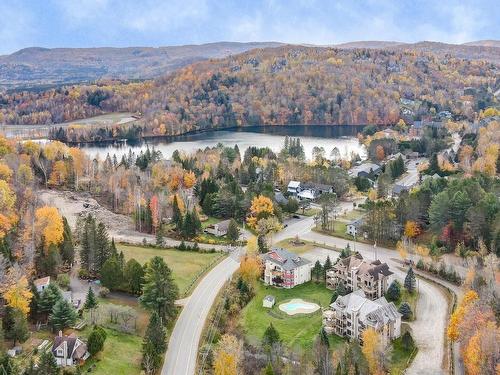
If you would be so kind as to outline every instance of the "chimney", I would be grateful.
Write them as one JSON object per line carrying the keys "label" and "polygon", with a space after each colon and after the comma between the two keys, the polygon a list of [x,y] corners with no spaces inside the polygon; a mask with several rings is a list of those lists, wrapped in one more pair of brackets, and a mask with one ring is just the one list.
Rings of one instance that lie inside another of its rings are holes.
{"label": "chimney", "polygon": [[62,332],[63,331],[59,330],[58,335],[60,337],[62,337]]}

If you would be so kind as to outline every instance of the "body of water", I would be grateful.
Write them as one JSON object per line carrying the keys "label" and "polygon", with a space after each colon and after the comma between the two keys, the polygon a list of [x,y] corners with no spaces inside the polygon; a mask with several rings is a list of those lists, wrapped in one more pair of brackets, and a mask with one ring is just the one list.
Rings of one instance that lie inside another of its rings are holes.
{"label": "body of water", "polygon": [[348,156],[353,152],[359,154],[362,159],[366,158],[366,148],[357,141],[356,134],[362,128],[349,126],[295,126],[251,127],[247,127],[243,129],[231,130],[210,131],[177,137],[173,140],[155,139],[132,144],[125,143],[102,145],[85,145],[81,148],[93,157],[97,155],[101,159],[105,158],[108,152],[111,156],[115,153],[118,159],[124,154],[128,154],[129,150],[137,154],[149,146],[161,151],[165,158],[170,158],[175,149],[189,154],[197,150],[215,146],[219,143],[229,147],[238,146],[242,156],[247,148],[252,146],[261,147],[268,147],[275,152],[279,152],[283,146],[286,135],[300,138],[307,158],[311,159],[314,146],[324,147],[326,156],[328,159],[333,148],[337,147],[343,157]]}

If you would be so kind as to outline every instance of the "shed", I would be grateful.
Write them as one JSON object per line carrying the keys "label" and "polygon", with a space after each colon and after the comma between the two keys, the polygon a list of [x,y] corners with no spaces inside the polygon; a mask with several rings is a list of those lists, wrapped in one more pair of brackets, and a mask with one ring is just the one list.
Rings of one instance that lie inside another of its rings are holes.
{"label": "shed", "polygon": [[263,302],[263,307],[267,308],[271,308],[274,306],[275,302],[275,297],[271,295],[268,295],[264,297]]}

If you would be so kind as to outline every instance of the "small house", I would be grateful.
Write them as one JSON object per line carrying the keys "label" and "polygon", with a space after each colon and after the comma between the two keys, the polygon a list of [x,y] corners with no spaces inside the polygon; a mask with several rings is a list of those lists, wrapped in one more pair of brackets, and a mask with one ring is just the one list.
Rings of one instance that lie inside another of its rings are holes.
{"label": "small house", "polygon": [[346,228],[346,233],[354,237],[355,237],[360,234],[361,229],[364,224],[364,218],[360,218],[347,223]]}
{"label": "small house", "polygon": [[349,170],[348,173],[351,178],[360,177],[374,177],[379,175],[381,171],[381,167],[378,165],[374,163],[367,162],[354,167]]}
{"label": "small house", "polygon": [[291,180],[293,181],[290,181],[287,187],[287,192],[291,195],[296,197],[301,190],[301,185],[299,181],[297,181]]}
{"label": "small house", "polygon": [[274,306],[275,302],[275,297],[270,295],[267,295],[263,300],[263,307],[268,308],[272,308]]}
{"label": "small house", "polygon": [[45,277],[34,280],[34,284],[38,292],[39,293],[41,293],[49,286],[50,282],[50,276],[46,276],[48,277]]}
{"label": "small house", "polygon": [[227,234],[230,221],[231,220],[225,220],[220,222],[207,226],[204,231],[215,236],[220,237],[224,236]]}
{"label": "small house", "polygon": [[87,349],[87,345],[74,334],[67,336],[62,334],[60,330],[59,333],[54,339],[52,347],[52,353],[58,366],[71,366],[83,363],[90,355]]}

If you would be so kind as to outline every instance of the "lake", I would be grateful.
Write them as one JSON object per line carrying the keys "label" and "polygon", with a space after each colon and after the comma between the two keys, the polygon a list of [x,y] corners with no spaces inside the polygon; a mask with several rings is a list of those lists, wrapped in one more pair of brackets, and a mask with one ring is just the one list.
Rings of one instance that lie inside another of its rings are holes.
{"label": "lake", "polygon": [[83,145],[82,149],[92,156],[97,156],[101,159],[105,158],[108,153],[111,155],[116,154],[118,159],[130,150],[137,154],[149,146],[161,151],[164,157],[171,158],[173,152],[177,150],[187,153],[191,153],[197,150],[215,146],[219,143],[231,147],[238,145],[242,156],[248,147],[252,146],[263,147],[268,147],[275,152],[279,152],[283,146],[286,135],[293,137],[300,137],[307,158],[310,159],[312,155],[312,149],[316,146],[325,148],[327,158],[334,147],[338,148],[342,156],[348,156],[353,152],[359,154],[362,159],[366,159],[366,148],[359,143],[356,137],[357,132],[361,131],[361,127],[345,126],[305,126],[295,125],[288,126],[246,127],[242,129],[210,131],[181,136],[171,140],[154,139],[131,144],[124,143],[101,145]]}

